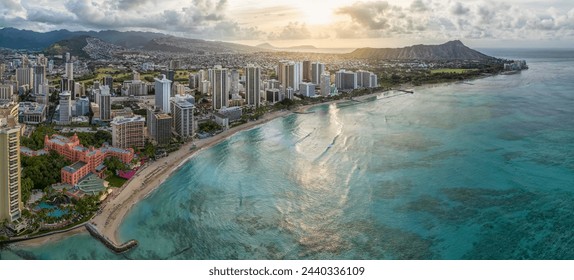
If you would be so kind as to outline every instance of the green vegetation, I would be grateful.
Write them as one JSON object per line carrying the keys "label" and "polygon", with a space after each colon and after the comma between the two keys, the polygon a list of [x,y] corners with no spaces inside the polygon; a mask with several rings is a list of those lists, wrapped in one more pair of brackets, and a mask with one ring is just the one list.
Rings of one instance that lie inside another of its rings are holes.
{"label": "green vegetation", "polygon": [[32,134],[30,137],[21,137],[20,140],[21,145],[29,148],[33,150],[37,150],[45,148],[44,147],[44,141],[45,135],[49,135],[49,136],[57,132],[51,127],[53,126],[39,126]]}
{"label": "green vegetation", "polygon": [[213,133],[222,129],[222,128],[220,125],[215,122],[211,120],[208,121],[200,124],[199,125],[199,130],[200,132]]}
{"label": "green vegetation", "polygon": [[154,157],[156,152],[156,148],[155,147],[152,143],[147,140],[146,139],[145,145],[143,149],[142,153],[149,158]]}
{"label": "green vegetation", "polygon": [[[86,147],[95,146],[93,147],[98,147],[102,146],[102,144],[106,142],[110,144],[111,144],[112,140],[112,136],[110,132],[104,131],[97,131],[96,133],[82,132],[78,132],[76,133],[79,139],[81,144]],[[75,133],[70,133],[65,136],[71,136]]]}
{"label": "green vegetation", "polygon": [[79,200],[75,203],[74,208],[75,212],[81,216],[86,216],[90,215],[98,210],[99,200],[99,196],[85,196]]}
{"label": "green vegetation", "polygon": [[281,101],[274,104],[274,107],[277,109],[290,109],[295,105],[295,101],[291,100],[293,99],[286,98]]}
{"label": "green vegetation", "polygon": [[[48,155],[37,156],[33,157],[23,156],[21,158],[21,165],[23,169],[22,176],[22,182],[26,181],[26,189],[43,189],[51,185],[61,181],[61,176],[60,169],[72,163],[65,158],[54,151],[50,151]],[[24,195],[29,196],[29,192]],[[23,193],[25,191],[23,187]]]}
{"label": "green vegetation", "polygon": [[117,171],[124,170],[128,170],[129,168],[129,166],[117,158],[115,157],[109,157],[104,160],[104,164],[107,168],[107,170],[112,172],[112,174],[116,174]]}
{"label": "green vegetation", "polygon": [[447,73],[456,74],[464,74],[462,73],[477,71],[477,69],[463,69],[447,68],[443,68],[441,69],[434,69],[430,70],[430,73],[433,74]]}
{"label": "green vegetation", "polygon": [[122,187],[123,185],[127,180],[116,175],[111,175],[107,177],[106,178],[105,180],[109,182],[109,186],[111,187],[118,188]]}

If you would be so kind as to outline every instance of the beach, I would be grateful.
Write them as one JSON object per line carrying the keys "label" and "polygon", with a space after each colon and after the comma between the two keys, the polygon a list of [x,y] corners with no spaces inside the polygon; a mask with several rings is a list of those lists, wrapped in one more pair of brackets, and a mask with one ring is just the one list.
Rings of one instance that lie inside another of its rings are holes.
{"label": "beach", "polygon": [[[118,245],[126,241],[120,239],[118,230],[124,218],[130,211],[134,205],[145,198],[158,187],[176,170],[197,152],[210,147],[228,138],[238,132],[251,129],[277,118],[287,116],[295,112],[305,112],[310,108],[318,105],[344,102],[348,102],[348,99],[341,99],[326,102],[301,106],[294,110],[287,110],[277,111],[266,114],[258,120],[246,123],[229,129],[212,137],[204,139],[200,139],[184,144],[179,150],[174,152],[163,158],[149,162],[142,166],[132,178],[124,184],[123,188],[115,189],[105,200],[97,213],[90,221],[104,237],[105,236]],[[81,227],[72,231],[64,233],[58,233],[48,236],[33,239],[20,242],[24,246],[38,246],[55,241],[86,231],[85,227]],[[363,99],[375,96],[383,92],[380,91],[360,97]],[[195,145],[194,149],[191,148]]]}
{"label": "beach", "polygon": [[[238,132],[250,129],[279,117],[285,117],[293,112],[285,110],[265,114],[261,119],[231,128],[221,133],[209,138],[201,139],[185,144],[177,151],[170,154],[166,157],[148,163],[142,168],[120,189],[115,190],[107,199],[103,204],[97,215],[90,221],[95,225],[99,232],[117,244],[120,244],[126,240],[121,241],[118,232],[118,230],[124,218],[134,205],[143,199],[158,187],[177,169],[197,152],[210,147],[224,140]],[[195,144],[195,149],[191,149]]]}

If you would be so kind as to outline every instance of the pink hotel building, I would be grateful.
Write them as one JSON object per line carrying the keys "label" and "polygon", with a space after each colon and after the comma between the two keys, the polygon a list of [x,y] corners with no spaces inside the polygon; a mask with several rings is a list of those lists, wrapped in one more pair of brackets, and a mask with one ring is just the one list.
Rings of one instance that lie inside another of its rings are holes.
{"label": "pink hotel building", "polygon": [[91,172],[102,178],[106,169],[103,163],[105,158],[112,156],[116,157],[125,163],[130,163],[134,156],[134,150],[130,148],[126,149],[120,149],[105,145],[98,149],[93,147],[87,148],[81,145],[78,136],[75,134],[70,138],[55,134],[50,137],[45,136],[45,145],[44,149],[48,151],[53,150],[62,155],[74,163],[61,169],[61,174],[62,182],[74,186],[83,178]]}

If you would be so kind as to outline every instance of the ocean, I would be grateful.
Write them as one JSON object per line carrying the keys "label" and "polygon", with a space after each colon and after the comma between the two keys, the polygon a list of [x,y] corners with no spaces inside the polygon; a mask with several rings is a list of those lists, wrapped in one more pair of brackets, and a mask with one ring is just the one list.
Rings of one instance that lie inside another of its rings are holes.
{"label": "ocean", "polygon": [[0,249],[0,259],[447,259],[574,259],[574,210],[574,103],[574,50],[481,50],[497,57],[526,59],[531,69],[512,75],[499,75],[465,82],[415,88],[415,93],[388,98],[383,94],[364,102],[349,102],[313,107],[310,114],[293,114],[250,130],[241,132],[213,147],[199,153],[177,171],[146,199],[134,207],[120,228],[121,240],[138,239],[140,246],[122,255],[115,255],[86,233],[73,236],[60,241],[36,247],[13,245]]}

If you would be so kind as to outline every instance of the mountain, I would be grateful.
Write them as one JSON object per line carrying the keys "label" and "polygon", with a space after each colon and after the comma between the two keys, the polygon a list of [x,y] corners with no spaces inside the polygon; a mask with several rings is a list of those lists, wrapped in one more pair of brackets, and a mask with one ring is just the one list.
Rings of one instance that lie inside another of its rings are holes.
{"label": "mountain", "polygon": [[269,43],[263,43],[255,46],[258,48],[265,49],[276,49],[278,48],[274,46]]}
{"label": "mountain", "polygon": [[418,60],[433,61],[456,60],[478,60],[482,61],[489,60],[495,60],[496,58],[489,56],[467,47],[460,40],[455,40],[439,45],[417,45],[401,48],[360,48],[344,56],[351,58],[374,59],[399,60]]}
{"label": "mountain", "polygon": [[281,48],[280,47],[276,47],[272,45],[269,43],[263,43],[256,46],[258,48],[270,50],[308,50],[317,49],[315,46],[311,45],[307,45],[293,46]]}
{"label": "mountain", "polygon": [[68,49],[69,53],[85,57],[89,55],[81,51],[87,44],[86,38],[96,38],[106,43],[111,44],[113,49],[120,47],[130,49],[139,49],[157,51],[203,53],[246,53],[263,51],[260,48],[237,44],[215,41],[182,38],[158,33],[129,31],[123,32],[111,30],[99,31],[81,31],[73,32],[66,30],[60,30],[43,33],[26,30],[22,30],[11,28],[0,29],[0,48],[39,50],[49,50],[51,54],[60,54],[62,50]]}
{"label": "mountain", "polygon": [[166,37],[167,35],[158,33],[148,32],[139,32],[133,31],[123,32],[111,30],[99,31],[78,31],[74,32],[66,30],[57,30],[43,33],[27,30],[21,30],[13,28],[4,28],[0,30],[0,47],[15,49],[44,50],[57,42],[80,36],[87,36],[97,38],[112,44],[128,48],[140,48],[144,46],[152,40],[157,38]]}
{"label": "mountain", "polygon": [[83,50],[88,44],[87,38],[91,37],[84,35],[80,35],[82,36],[78,36],[56,42],[44,50],[43,49],[44,54],[49,55],[62,55],[68,52],[72,55],[81,57],[85,58],[89,58],[89,55]]}
{"label": "mountain", "polygon": [[144,48],[145,50],[162,51],[174,52],[195,53],[199,54],[210,53],[250,53],[263,51],[262,49],[255,47],[244,45],[224,42],[216,41],[209,41],[197,39],[192,39],[169,36],[170,37],[157,38],[150,41]]}

